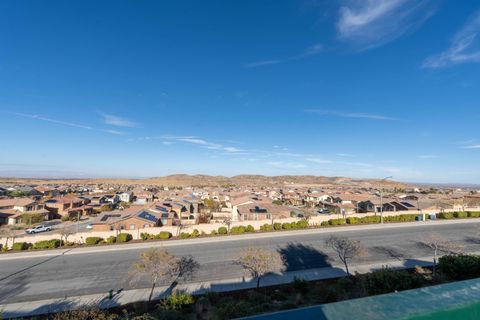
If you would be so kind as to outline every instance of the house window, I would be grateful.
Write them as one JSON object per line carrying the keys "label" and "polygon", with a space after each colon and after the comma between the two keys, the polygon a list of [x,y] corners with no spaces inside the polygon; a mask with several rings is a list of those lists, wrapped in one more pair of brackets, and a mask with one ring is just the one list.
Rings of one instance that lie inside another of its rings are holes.
{"label": "house window", "polygon": [[130,230],[134,230],[135,228],[135,224],[130,224],[129,228]]}
{"label": "house window", "polygon": [[125,225],[121,224],[123,225],[120,225],[120,230],[124,230],[125,229]]}
{"label": "house window", "polygon": [[272,218],[271,214],[267,214],[266,216],[267,217],[265,218],[270,220]]}

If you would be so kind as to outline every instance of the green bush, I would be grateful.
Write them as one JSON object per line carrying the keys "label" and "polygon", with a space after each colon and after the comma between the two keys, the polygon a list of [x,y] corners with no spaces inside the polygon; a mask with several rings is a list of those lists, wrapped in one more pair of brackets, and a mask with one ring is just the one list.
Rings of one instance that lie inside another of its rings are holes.
{"label": "green bush", "polygon": [[455,281],[468,279],[480,277],[480,255],[473,255],[465,254],[463,255],[447,255],[440,257],[439,262],[439,269],[442,274],[449,279]]}
{"label": "green bush", "polygon": [[45,240],[36,242],[33,247],[35,249],[47,249],[56,248],[60,246],[61,245],[61,241],[58,239],[52,239],[50,240]]}
{"label": "green bush", "polygon": [[131,234],[127,233],[119,233],[117,237],[117,242],[122,243],[128,242],[132,240],[133,238]]}
{"label": "green bush", "polygon": [[291,224],[289,223],[282,223],[282,229],[284,230],[288,230],[292,229],[291,226]]}
{"label": "green bush", "polygon": [[165,231],[161,231],[158,235],[158,238],[163,240],[170,239],[172,236],[173,235],[169,232]]}
{"label": "green bush", "polygon": [[349,224],[358,224],[360,223],[360,219],[356,217],[349,217],[346,219],[346,223]]}
{"label": "green bush", "polygon": [[278,223],[274,223],[273,228],[273,229],[279,231],[277,230],[282,230],[282,223],[276,222]]}
{"label": "green bush", "polygon": [[112,235],[113,236],[109,236],[106,240],[107,245],[108,244],[112,244],[115,243],[117,239],[116,238],[116,237]]}
{"label": "green bush", "polygon": [[454,212],[454,217],[457,218],[466,218],[468,217],[468,213],[466,212]]}
{"label": "green bush", "polygon": [[329,221],[322,221],[320,225],[321,226],[329,226],[329,224],[330,226]]}
{"label": "green bush", "polygon": [[246,226],[245,232],[247,232],[252,233],[250,232],[255,232],[255,228],[251,225],[247,225],[247,228]]}
{"label": "green bush", "polygon": [[393,270],[387,268],[367,274],[363,276],[365,291],[370,295],[383,294],[398,291],[406,290],[421,287],[422,283],[422,277],[416,274],[412,274],[407,271],[403,270]]}
{"label": "green bush", "polygon": [[26,242],[17,242],[13,244],[12,249],[14,251],[20,251],[27,250],[29,248],[29,244]]}
{"label": "green bush", "polygon": [[381,217],[379,216],[367,216],[360,218],[360,224],[365,224],[380,223],[381,221]]}
{"label": "green bush", "polygon": [[270,224],[265,224],[261,226],[260,225],[260,230],[263,231],[271,231],[273,230],[273,226]]}
{"label": "green bush", "polygon": [[149,240],[153,238],[153,236],[151,234],[147,233],[141,233],[140,236],[142,240]]}
{"label": "green bush", "polygon": [[228,232],[227,228],[225,227],[219,227],[218,230],[218,234],[222,235],[226,235]]}
{"label": "green bush", "polygon": [[402,215],[392,216],[388,216],[384,217],[384,222],[409,222],[416,221],[418,214],[400,214]]}
{"label": "green bush", "polygon": [[304,220],[299,220],[301,221],[296,222],[296,228],[299,229],[306,229],[310,226],[309,225],[308,221]]}
{"label": "green bush", "polygon": [[29,225],[34,224],[38,224],[44,221],[45,219],[44,220],[45,215],[41,213],[33,214],[29,213],[25,213],[21,215],[21,221],[23,224],[27,224]]}
{"label": "green bush", "polygon": [[480,212],[467,212],[468,216],[468,217],[472,218],[476,218],[480,217]]}
{"label": "green bush", "polygon": [[196,238],[200,236],[200,234],[199,230],[195,229],[192,231],[191,237],[192,237]]}
{"label": "green bush", "polygon": [[185,232],[181,232],[183,233],[180,233],[180,238],[182,239],[186,239],[191,237],[190,233]]}
{"label": "green bush", "polygon": [[194,301],[195,301],[192,295],[191,295],[187,293],[178,293],[175,289],[172,294],[166,298],[165,298],[161,300],[159,305],[162,309],[167,310],[181,310],[193,305]]}
{"label": "green bush", "polygon": [[454,218],[453,213],[449,212],[441,212],[438,216],[439,219],[452,219]]}
{"label": "green bush", "polygon": [[236,227],[232,227],[230,231],[231,234],[242,234],[246,232],[246,228],[243,226],[234,226]]}
{"label": "green bush", "polygon": [[342,225],[346,224],[346,223],[345,219],[339,218],[341,219],[331,219],[328,221],[329,225]]}
{"label": "green bush", "polygon": [[103,241],[104,239],[100,237],[88,237],[85,239],[85,243],[88,245],[96,245]]}

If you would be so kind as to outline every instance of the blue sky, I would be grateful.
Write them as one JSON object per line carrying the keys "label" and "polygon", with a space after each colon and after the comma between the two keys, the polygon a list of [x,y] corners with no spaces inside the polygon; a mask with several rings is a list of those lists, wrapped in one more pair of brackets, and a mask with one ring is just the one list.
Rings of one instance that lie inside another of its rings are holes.
{"label": "blue sky", "polygon": [[0,175],[54,177],[144,177],[178,173],[223,175],[250,174],[305,174],[375,178],[390,176],[399,181],[480,183],[480,133],[478,126],[480,115],[480,3],[476,1],[430,0],[232,1],[24,1],[0,1]]}

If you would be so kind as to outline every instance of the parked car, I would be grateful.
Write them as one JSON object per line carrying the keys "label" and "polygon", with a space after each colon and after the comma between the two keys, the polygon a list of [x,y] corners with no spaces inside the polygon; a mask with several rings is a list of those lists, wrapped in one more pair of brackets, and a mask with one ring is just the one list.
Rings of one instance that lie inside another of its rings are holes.
{"label": "parked car", "polygon": [[27,234],[32,234],[44,232],[50,231],[53,229],[49,226],[44,225],[40,225],[33,228],[25,230]]}
{"label": "parked car", "polygon": [[87,223],[86,229],[93,229],[93,226],[90,222],[88,225]]}
{"label": "parked car", "polygon": [[329,214],[330,212],[331,211],[327,208],[322,208],[318,210],[318,213],[323,214]]}

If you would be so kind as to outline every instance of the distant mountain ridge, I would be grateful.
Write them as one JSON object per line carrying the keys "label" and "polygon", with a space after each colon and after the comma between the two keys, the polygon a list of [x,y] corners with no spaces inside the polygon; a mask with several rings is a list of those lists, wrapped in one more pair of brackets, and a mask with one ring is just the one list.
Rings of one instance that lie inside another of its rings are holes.
{"label": "distant mountain ridge", "polygon": [[[9,184],[109,184],[124,184],[147,185],[178,186],[208,186],[212,187],[217,186],[287,186],[289,185],[302,186],[338,185],[340,187],[354,186],[361,187],[369,187],[379,185],[380,180],[372,179],[356,179],[345,177],[335,177],[304,175],[288,175],[274,176],[252,175],[247,174],[232,176],[233,177],[202,175],[175,174],[164,176],[140,179],[108,178],[62,179],[40,179],[34,178],[30,179],[20,178],[0,178],[0,183]],[[407,185],[405,184],[393,181],[383,181],[382,184],[393,186],[403,187]]]}

